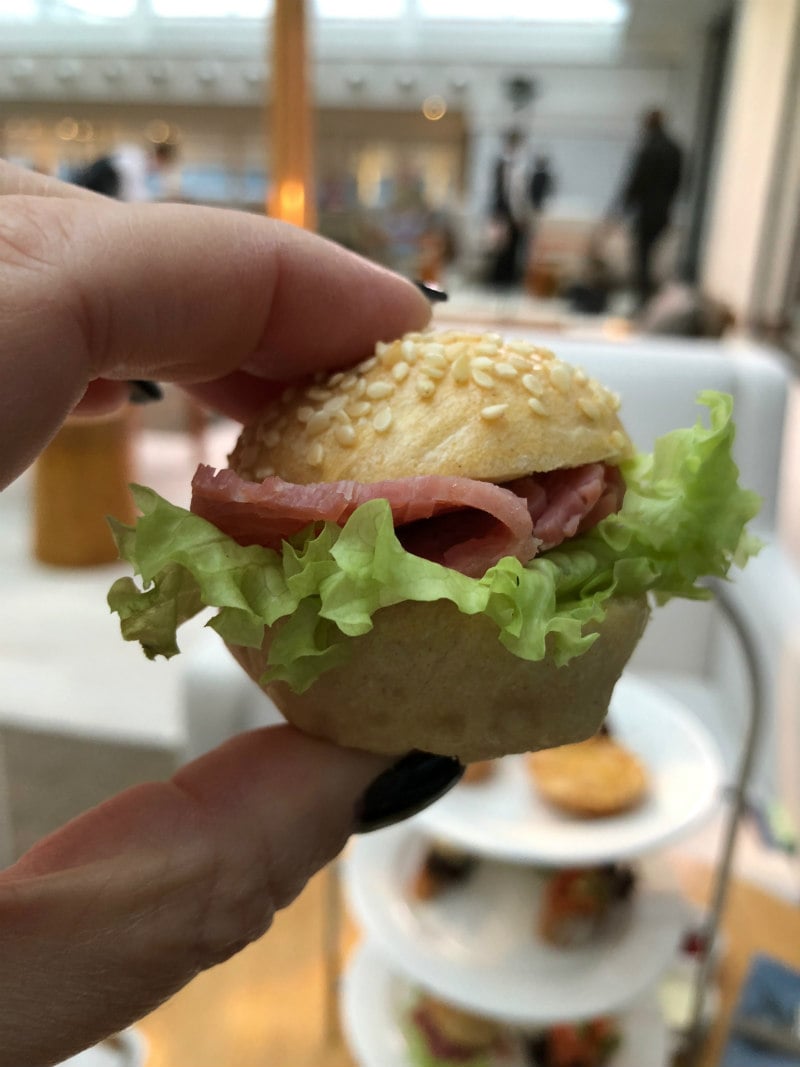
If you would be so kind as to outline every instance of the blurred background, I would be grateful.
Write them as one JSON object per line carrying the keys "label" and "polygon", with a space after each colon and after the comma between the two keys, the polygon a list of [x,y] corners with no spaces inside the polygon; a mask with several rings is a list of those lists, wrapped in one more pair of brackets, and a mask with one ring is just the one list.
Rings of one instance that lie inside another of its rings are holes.
{"label": "blurred background", "polygon": [[[482,4],[469,0],[309,0],[307,33],[313,153],[311,173],[318,231],[410,275],[431,277],[488,314],[526,302],[525,315],[562,325],[569,314],[638,316],[658,290],[672,326],[691,303],[682,328],[719,333],[731,327],[758,329],[791,345],[800,283],[797,201],[798,143],[795,5],[788,1],[723,3],[718,0],[572,0],[552,6],[535,0]],[[145,150],[170,145],[162,164],[148,169],[125,195],[179,199],[263,212],[274,169],[269,130],[272,83],[270,0],[5,0],[0,9],[0,151],[8,159],[69,179],[104,154]],[[679,165],[650,150],[643,188],[632,188],[647,114],[658,114],[666,141],[680,149]]]}

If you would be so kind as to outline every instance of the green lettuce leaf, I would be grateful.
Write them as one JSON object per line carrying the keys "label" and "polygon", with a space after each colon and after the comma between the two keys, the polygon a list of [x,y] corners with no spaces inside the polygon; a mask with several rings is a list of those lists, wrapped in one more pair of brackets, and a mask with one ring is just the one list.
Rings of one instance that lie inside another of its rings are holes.
{"label": "green lettuce leaf", "polygon": [[229,643],[258,648],[265,628],[282,619],[271,648],[266,680],[282,680],[301,693],[324,671],[344,661],[351,650],[348,638],[368,633],[377,610],[404,601],[450,600],[463,614],[485,614],[497,625],[499,641],[513,654],[532,661],[543,659],[547,642],[560,665],[586,650],[596,638],[583,632],[588,622],[602,620],[609,596],[652,594],[659,603],[676,596],[698,598],[709,595],[697,582],[705,576],[725,577],[733,564],[743,565],[759,546],[745,526],[758,513],[758,496],[740,487],[731,449],[734,435],[731,397],[706,391],[698,399],[709,409],[709,421],[660,437],[652,454],[639,454],[622,466],[627,488],[622,509],[593,529],[524,566],[509,556],[477,580],[406,552],[396,537],[388,501],[375,499],[359,507],[342,528],[327,522],[289,539],[278,552],[258,547],[241,547],[211,524],[140,486],[132,490],[141,515],[134,528],[111,521],[121,558],[130,562],[142,588],[130,578],[120,578],[109,591],[108,604],[120,617],[123,637],[140,642],[148,657],[177,653],[177,627],[206,608],[218,609],[209,624]]}

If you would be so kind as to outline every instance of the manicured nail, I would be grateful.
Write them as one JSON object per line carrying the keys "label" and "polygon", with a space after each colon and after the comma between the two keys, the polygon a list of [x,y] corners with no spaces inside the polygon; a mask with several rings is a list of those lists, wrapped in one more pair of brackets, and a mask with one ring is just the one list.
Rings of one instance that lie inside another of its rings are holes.
{"label": "manicured nail", "polygon": [[375,779],[361,798],[356,815],[355,832],[364,833],[383,828],[403,820],[419,812],[441,797],[457,783],[464,773],[465,768],[457,759],[413,750],[394,764]]}
{"label": "manicured nail", "polygon": [[448,295],[445,291],[438,287],[429,283],[419,280],[415,280],[414,283],[421,293],[430,301],[435,303],[448,301]]}
{"label": "manicured nail", "polygon": [[160,385],[156,382],[149,380],[133,380],[129,382],[129,399],[131,403],[138,404],[144,404],[149,403],[163,399],[164,393]]}

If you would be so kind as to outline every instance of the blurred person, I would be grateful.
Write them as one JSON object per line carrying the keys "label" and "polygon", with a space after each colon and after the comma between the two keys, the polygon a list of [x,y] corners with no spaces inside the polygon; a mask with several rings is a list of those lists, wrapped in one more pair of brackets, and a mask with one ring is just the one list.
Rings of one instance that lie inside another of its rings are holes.
{"label": "blurred person", "polygon": [[[455,761],[415,752],[398,760],[340,748],[283,725],[244,733],[178,770],[170,781],[141,784],[90,810],[35,845],[0,876],[0,1067],[42,1067],[88,1047],[147,1014],[201,971],[225,960],[265,932],[276,911],[294,899],[310,876],[340,851],[349,834],[383,827],[420,810],[455,784],[464,769]],[[0,489],[30,465],[69,415],[106,413],[126,402],[130,380],[145,378],[177,383],[203,403],[234,419],[249,420],[289,381],[366,358],[378,342],[427,325],[430,306],[412,284],[302,229],[252,214],[186,205],[122,203],[0,162],[0,313],[4,326],[4,357],[0,362]],[[40,669],[47,672],[47,649],[42,648]]]}
{"label": "blurred person", "polygon": [[494,164],[490,214],[496,244],[491,257],[487,280],[492,286],[511,287],[517,285],[523,276],[527,252],[531,209],[529,164],[522,131],[513,128],[505,134],[502,152]]}
{"label": "blurred person", "polygon": [[548,201],[552,198],[556,191],[556,184],[549,157],[539,154],[534,160],[534,169],[530,183],[530,197],[531,205],[535,213],[539,215],[543,212]]}
{"label": "blurred person", "polygon": [[[176,164],[178,157],[177,146],[171,142],[160,142],[152,145],[149,151],[135,144],[125,142],[112,152],[96,159],[74,177],[74,184],[107,197],[128,202],[143,202],[155,199],[178,199],[180,194],[180,174]],[[158,196],[154,195],[151,182],[154,175],[160,187]]]}
{"label": "blurred person", "polygon": [[680,186],[683,167],[683,151],[667,130],[663,113],[659,110],[652,110],[643,115],[641,137],[628,169],[627,177],[618,197],[617,210],[629,218],[634,247],[634,284],[638,311],[642,310],[653,293],[655,288],[652,272],[652,259],[656,245],[665,232],[670,222],[672,208]]}

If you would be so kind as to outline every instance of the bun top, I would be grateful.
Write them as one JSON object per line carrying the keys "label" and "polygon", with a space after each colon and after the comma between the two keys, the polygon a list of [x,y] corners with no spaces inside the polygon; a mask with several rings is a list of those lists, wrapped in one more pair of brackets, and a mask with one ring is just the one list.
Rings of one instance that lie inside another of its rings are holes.
{"label": "bun top", "polygon": [[449,331],[438,333],[411,333],[391,343],[379,343],[373,356],[349,370],[318,376],[310,385],[289,388],[244,430],[229,460],[231,467],[247,480],[260,481],[274,474],[297,485],[346,479],[371,482],[424,475],[459,476],[500,483],[529,474],[601,461],[617,464],[632,452],[631,443],[617,416],[619,398],[579,370],[557,359],[550,351],[525,341],[505,341],[493,332],[480,335]]}

